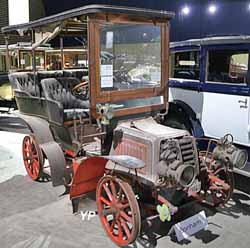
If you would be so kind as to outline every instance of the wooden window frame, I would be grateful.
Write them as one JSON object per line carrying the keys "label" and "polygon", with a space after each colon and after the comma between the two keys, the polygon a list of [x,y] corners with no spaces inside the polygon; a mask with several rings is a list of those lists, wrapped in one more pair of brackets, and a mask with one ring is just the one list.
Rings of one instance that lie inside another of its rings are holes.
{"label": "wooden window frame", "polygon": [[[96,118],[98,116],[96,108],[96,104],[101,104],[118,101],[153,97],[162,96],[163,98],[163,103],[146,106],[120,109],[114,111],[114,116],[123,116],[162,110],[163,109],[167,109],[168,105],[168,78],[169,70],[168,66],[169,46],[169,21],[158,19],[153,20],[141,19],[124,15],[111,15],[97,14],[88,17],[88,26],[89,62],[90,99],[90,111],[92,116]],[[160,87],[139,89],[116,91],[101,91],[100,83],[100,50],[101,52],[100,43],[100,24],[108,22],[118,24],[126,23],[156,25],[161,28],[161,82]]]}

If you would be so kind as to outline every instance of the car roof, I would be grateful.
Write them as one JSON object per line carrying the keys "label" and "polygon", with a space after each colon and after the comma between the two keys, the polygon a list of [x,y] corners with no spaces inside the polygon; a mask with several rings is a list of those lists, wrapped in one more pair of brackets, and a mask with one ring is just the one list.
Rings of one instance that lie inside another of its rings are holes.
{"label": "car roof", "polygon": [[237,36],[217,36],[199,39],[192,39],[183,41],[173,42],[170,43],[170,48],[184,47],[195,46],[199,47],[203,45],[207,45],[234,44],[246,43],[250,43],[250,36],[246,35],[241,35]]}
{"label": "car roof", "polygon": [[103,5],[88,5],[84,6],[56,14],[27,23],[3,27],[2,30],[3,33],[9,33],[14,31],[23,30],[35,29],[52,23],[63,21],[63,20],[80,16],[93,14],[96,13],[108,13],[125,14],[138,17],[151,18],[163,19],[168,20],[172,19],[175,13],[166,11],[140,8],[128,7],[121,6]]}

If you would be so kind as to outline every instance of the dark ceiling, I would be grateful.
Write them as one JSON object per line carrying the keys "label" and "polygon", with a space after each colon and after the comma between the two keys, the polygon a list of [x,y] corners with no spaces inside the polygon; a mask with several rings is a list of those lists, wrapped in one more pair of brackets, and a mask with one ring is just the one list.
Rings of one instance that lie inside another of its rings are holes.
{"label": "dark ceiling", "polygon": [[46,15],[49,15],[88,4],[110,4],[158,9],[169,10],[176,12],[176,18],[172,21],[171,36],[171,41],[203,37],[215,35],[229,35],[250,34],[250,30],[249,26],[250,20],[250,1],[240,0],[219,0],[215,1],[207,0],[145,0],[138,0],[97,0],[99,1],[91,0],[44,0]]}

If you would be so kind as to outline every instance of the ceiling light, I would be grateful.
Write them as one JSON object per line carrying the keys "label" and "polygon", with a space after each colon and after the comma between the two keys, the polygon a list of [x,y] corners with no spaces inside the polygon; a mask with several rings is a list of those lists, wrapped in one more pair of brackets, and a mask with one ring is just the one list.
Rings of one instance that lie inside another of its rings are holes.
{"label": "ceiling light", "polygon": [[181,13],[184,15],[189,15],[190,11],[190,8],[187,6],[186,6],[182,8]]}
{"label": "ceiling light", "polygon": [[216,5],[212,4],[213,5],[210,5],[208,9],[209,13],[214,14],[217,10],[217,9]]}

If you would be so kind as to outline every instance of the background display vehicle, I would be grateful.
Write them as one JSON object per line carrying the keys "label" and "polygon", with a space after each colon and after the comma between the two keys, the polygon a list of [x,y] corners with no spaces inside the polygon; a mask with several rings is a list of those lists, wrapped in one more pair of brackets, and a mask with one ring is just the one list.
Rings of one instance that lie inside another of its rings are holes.
{"label": "background display vehicle", "polygon": [[[13,44],[8,46],[8,51],[6,51],[6,46],[0,46],[0,109],[2,106],[2,110],[10,108],[16,108],[16,106],[10,83],[8,79],[8,71],[32,71],[32,52],[31,43],[19,42],[21,43]],[[37,48],[35,57],[37,69],[41,70],[45,68],[45,50],[50,48],[48,47],[41,47]]]}
{"label": "background display vehicle", "polygon": [[[250,93],[249,80],[249,60],[250,36],[228,36],[226,37],[216,37],[206,38],[199,40],[189,40],[181,42],[171,43],[169,94],[170,110],[167,122],[168,125],[187,129],[193,133],[196,137],[204,136],[214,138],[218,138],[225,133],[231,133],[234,138],[234,143],[240,147],[244,147],[249,152],[250,141],[249,130],[249,97]],[[246,166],[244,171],[235,170],[240,173],[249,176],[250,167]]]}
{"label": "background display vehicle", "polygon": [[[46,70],[52,70],[73,69],[80,69],[87,68],[88,65],[87,50],[82,48],[63,49],[63,50],[54,49],[49,51],[46,51]],[[62,60],[63,62],[63,67],[62,64]]]}
{"label": "background display vehicle", "polygon": [[[33,58],[33,74],[23,73],[10,73],[9,77],[13,88],[19,111],[18,115],[25,120],[32,134],[23,138],[23,158],[25,167],[29,176],[36,181],[52,180],[53,186],[64,185],[70,196],[74,213],[78,210],[79,200],[84,194],[95,191],[98,212],[102,225],[110,239],[119,246],[125,246],[134,242],[140,232],[142,218],[155,216],[163,221],[170,220],[183,204],[182,199],[178,197],[179,203],[173,203],[168,193],[190,195],[213,206],[224,204],[230,199],[234,188],[232,169],[236,167],[244,167],[247,160],[247,154],[233,145],[231,136],[227,135],[219,140],[211,140],[205,152],[198,150],[195,138],[186,131],[170,128],[162,125],[168,109],[168,90],[169,22],[174,14],[164,11],[101,5],[90,5],[25,24],[2,28],[3,32],[10,34],[20,30],[32,33],[39,32],[49,36],[41,41],[34,41],[37,45],[49,40],[56,35],[67,35],[73,38],[79,37],[87,41],[88,59],[88,78],[79,79],[70,71],[43,73],[35,70],[37,66]],[[44,164],[47,158],[49,165]]]}

